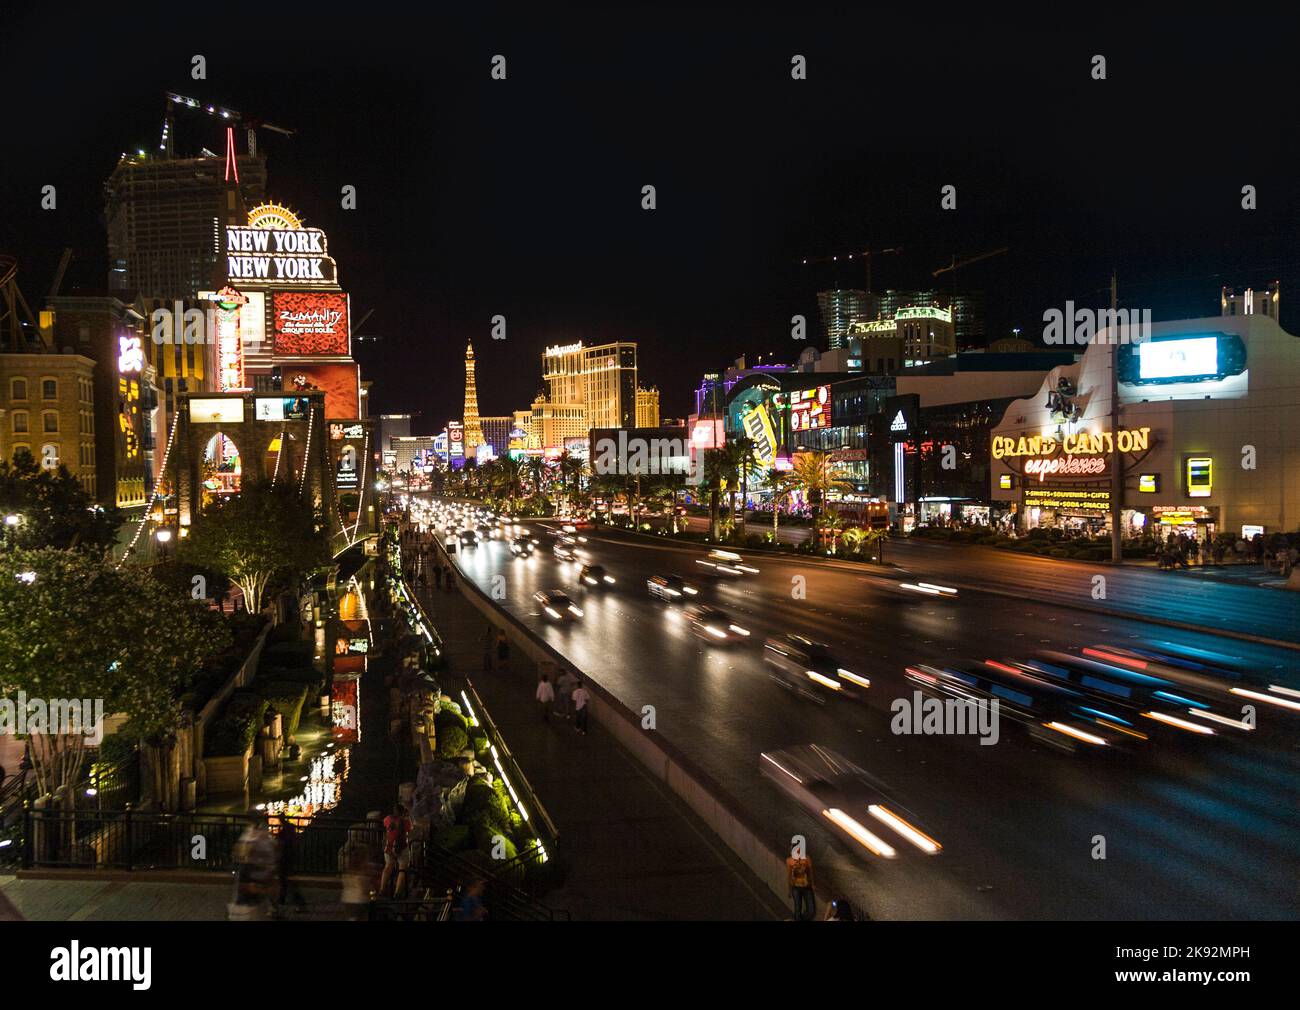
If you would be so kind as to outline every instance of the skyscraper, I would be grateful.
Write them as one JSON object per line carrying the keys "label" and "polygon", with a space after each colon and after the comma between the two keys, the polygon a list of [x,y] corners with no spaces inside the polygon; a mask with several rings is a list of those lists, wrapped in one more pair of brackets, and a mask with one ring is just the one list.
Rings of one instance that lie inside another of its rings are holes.
{"label": "skyscraper", "polygon": [[463,416],[464,430],[464,447],[467,458],[472,456],[478,445],[483,444],[484,439],[480,424],[477,402],[475,364],[474,354],[471,340],[467,345],[465,361],[466,386]]}

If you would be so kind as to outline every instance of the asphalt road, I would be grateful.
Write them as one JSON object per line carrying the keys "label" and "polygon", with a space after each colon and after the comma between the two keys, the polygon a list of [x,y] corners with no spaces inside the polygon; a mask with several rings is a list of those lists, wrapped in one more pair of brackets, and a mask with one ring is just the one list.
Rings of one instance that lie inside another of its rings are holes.
{"label": "asphalt road", "polygon": [[[545,550],[529,560],[512,559],[506,543],[494,540],[459,555],[461,571],[488,591],[504,575],[505,606],[631,709],[654,705],[658,730],[715,777],[739,804],[771,828],[772,845],[784,850],[794,834],[806,835],[821,882],[866,907],[873,917],[905,919],[1297,918],[1300,907],[1300,716],[1264,710],[1256,733],[1149,746],[1137,758],[1073,759],[1004,733],[995,746],[982,746],[972,737],[895,736],[890,730],[890,702],[912,694],[903,677],[903,666],[1024,655],[1035,649],[1134,641],[1177,641],[1243,657],[1276,682],[1296,683],[1297,654],[1213,636],[1188,633],[1057,606],[1033,587],[1041,576],[1029,576],[1022,600],[965,591],[958,600],[899,599],[848,566],[756,555],[750,561],[761,570],[743,581],[711,582],[694,562],[704,551],[610,532],[590,533],[584,548],[619,581],[605,594],[577,589],[577,565],[558,562]],[[758,773],[759,752],[809,741],[834,748],[887,782],[900,803],[946,848],[933,858],[905,851],[893,862],[871,857],[798,807]],[[769,680],[761,655],[765,635],[796,631],[827,643],[873,683],[866,704],[836,698],[823,707],[794,697]],[[703,599],[727,610],[754,634],[744,645],[717,649],[692,636],[674,609],[648,598],[644,579],[654,573],[678,573],[699,583]],[[531,596],[538,588],[566,588],[586,612],[581,621],[559,627],[542,618]],[[806,598],[791,594],[795,576],[806,579]],[[1093,858],[1102,837],[1107,858]]]}
{"label": "asphalt road", "polygon": [[[886,562],[962,586],[1029,594],[1066,603],[1083,603],[1134,614],[1188,623],[1215,630],[1227,630],[1300,644],[1300,593],[1196,578],[1139,565],[1121,567],[1017,554],[999,550],[915,539],[899,539],[886,542]],[[807,527],[793,527],[780,533],[783,541],[798,543],[807,540]],[[690,527],[695,532],[707,531],[708,520],[691,516]],[[770,532],[770,524],[749,523],[749,532]],[[1103,576],[1104,584],[1095,584],[1095,576]]]}

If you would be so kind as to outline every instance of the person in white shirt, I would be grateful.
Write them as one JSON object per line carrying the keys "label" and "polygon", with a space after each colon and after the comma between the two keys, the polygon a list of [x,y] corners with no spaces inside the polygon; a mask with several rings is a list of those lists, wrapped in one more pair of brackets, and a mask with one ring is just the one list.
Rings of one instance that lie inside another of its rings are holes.
{"label": "person in white shirt", "polygon": [[587,727],[589,694],[580,678],[572,696],[572,700],[575,716],[575,729],[585,735],[587,731]]}
{"label": "person in white shirt", "polygon": [[542,674],[535,696],[541,707],[543,720],[548,723],[555,698],[555,692],[547,674]]}

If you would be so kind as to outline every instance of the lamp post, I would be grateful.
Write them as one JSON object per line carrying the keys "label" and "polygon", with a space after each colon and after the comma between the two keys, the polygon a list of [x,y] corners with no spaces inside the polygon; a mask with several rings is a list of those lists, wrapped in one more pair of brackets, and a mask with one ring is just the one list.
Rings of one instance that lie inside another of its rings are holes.
{"label": "lamp post", "polygon": [[158,543],[160,554],[160,560],[165,560],[167,555],[168,545],[172,538],[172,530],[168,527],[162,527],[154,531],[154,536]]}

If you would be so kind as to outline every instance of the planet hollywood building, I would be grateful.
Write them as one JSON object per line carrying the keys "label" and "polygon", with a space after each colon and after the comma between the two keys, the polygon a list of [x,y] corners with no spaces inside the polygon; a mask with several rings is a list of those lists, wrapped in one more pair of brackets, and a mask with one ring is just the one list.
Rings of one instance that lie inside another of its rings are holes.
{"label": "planet hollywood building", "polygon": [[[1222,532],[1236,537],[1294,530],[1300,522],[1300,442],[1293,433],[1294,407],[1300,400],[1300,339],[1280,329],[1274,311],[1151,324],[1149,338],[1112,347],[1104,330],[1076,363],[1051,369],[1036,396],[1013,401],[991,433],[991,495],[1010,506],[1007,520],[1023,530],[1045,525],[1098,532],[1109,528],[1115,459],[1122,465],[1121,522],[1126,535],[1184,533],[1203,541]],[[1117,366],[1118,424],[1112,416],[1111,362]]]}

